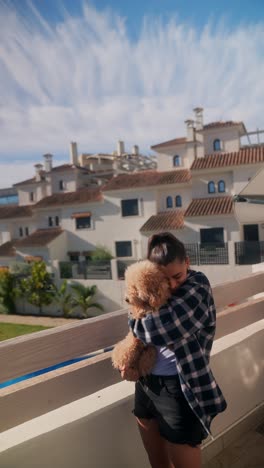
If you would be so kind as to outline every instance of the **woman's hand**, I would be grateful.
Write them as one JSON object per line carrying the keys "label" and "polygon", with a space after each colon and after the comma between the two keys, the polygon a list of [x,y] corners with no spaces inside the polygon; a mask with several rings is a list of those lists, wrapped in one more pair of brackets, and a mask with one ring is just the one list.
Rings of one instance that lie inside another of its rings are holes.
{"label": "woman's hand", "polygon": [[140,378],[139,373],[137,369],[132,367],[121,367],[123,368],[119,368],[119,371],[123,380],[132,381],[136,381]]}

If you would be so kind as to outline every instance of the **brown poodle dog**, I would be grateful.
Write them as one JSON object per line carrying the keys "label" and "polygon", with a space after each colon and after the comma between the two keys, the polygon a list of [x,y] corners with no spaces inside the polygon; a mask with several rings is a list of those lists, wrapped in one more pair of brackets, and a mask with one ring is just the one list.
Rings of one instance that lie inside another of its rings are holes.
{"label": "brown poodle dog", "polygon": [[[130,304],[132,318],[139,319],[159,309],[167,301],[171,294],[169,281],[162,267],[150,262],[149,260],[143,260],[136,263],[128,267],[125,273],[126,289],[126,301]],[[156,350],[154,346],[145,344],[135,337],[130,331],[127,336],[115,346],[112,355],[112,363],[115,369],[126,369],[124,379],[132,381],[136,381],[141,376],[149,375],[156,362]]]}

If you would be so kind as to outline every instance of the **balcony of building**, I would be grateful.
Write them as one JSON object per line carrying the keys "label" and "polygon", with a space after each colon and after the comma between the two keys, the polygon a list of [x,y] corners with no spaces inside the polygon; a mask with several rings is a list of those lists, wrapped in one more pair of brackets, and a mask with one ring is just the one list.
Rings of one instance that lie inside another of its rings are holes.
{"label": "balcony of building", "polygon": [[[147,468],[149,464],[141,443],[132,413],[134,384],[120,381],[120,376],[111,366],[109,347],[125,336],[127,329],[127,310],[120,310],[98,317],[13,339],[0,343],[0,431],[0,466],[4,468],[128,468],[132,467]],[[264,414],[263,396],[264,382],[263,362],[264,324],[264,271],[245,278],[216,286],[213,291],[217,308],[217,332],[212,351],[211,362],[212,370],[228,402],[228,408],[213,421],[212,427],[213,439],[209,438],[203,443],[203,467],[248,468],[264,466],[259,447],[263,442],[261,431]],[[19,380],[21,376],[28,376],[41,369],[40,375]],[[71,361],[84,356],[83,360]],[[93,357],[86,357],[93,352]]]}

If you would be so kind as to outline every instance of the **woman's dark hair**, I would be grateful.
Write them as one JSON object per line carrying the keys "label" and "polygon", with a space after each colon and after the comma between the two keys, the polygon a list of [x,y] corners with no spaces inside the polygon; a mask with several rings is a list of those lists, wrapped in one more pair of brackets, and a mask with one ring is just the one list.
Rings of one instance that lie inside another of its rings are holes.
{"label": "woman's dark hair", "polygon": [[151,236],[148,241],[148,245],[147,258],[152,262],[161,265],[165,266],[177,259],[181,262],[186,261],[187,256],[184,244],[179,240],[175,236],[168,232],[165,232],[157,234]]}

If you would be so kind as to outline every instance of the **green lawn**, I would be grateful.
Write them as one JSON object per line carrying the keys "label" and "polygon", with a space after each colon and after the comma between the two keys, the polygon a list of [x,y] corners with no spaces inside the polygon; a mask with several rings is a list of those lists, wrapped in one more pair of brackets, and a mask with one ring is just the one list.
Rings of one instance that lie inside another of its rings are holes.
{"label": "green lawn", "polygon": [[54,328],[52,327],[47,327],[39,325],[14,324],[12,323],[1,323],[0,321],[0,341],[6,340],[18,336],[35,332],[43,330],[50,328]]}

